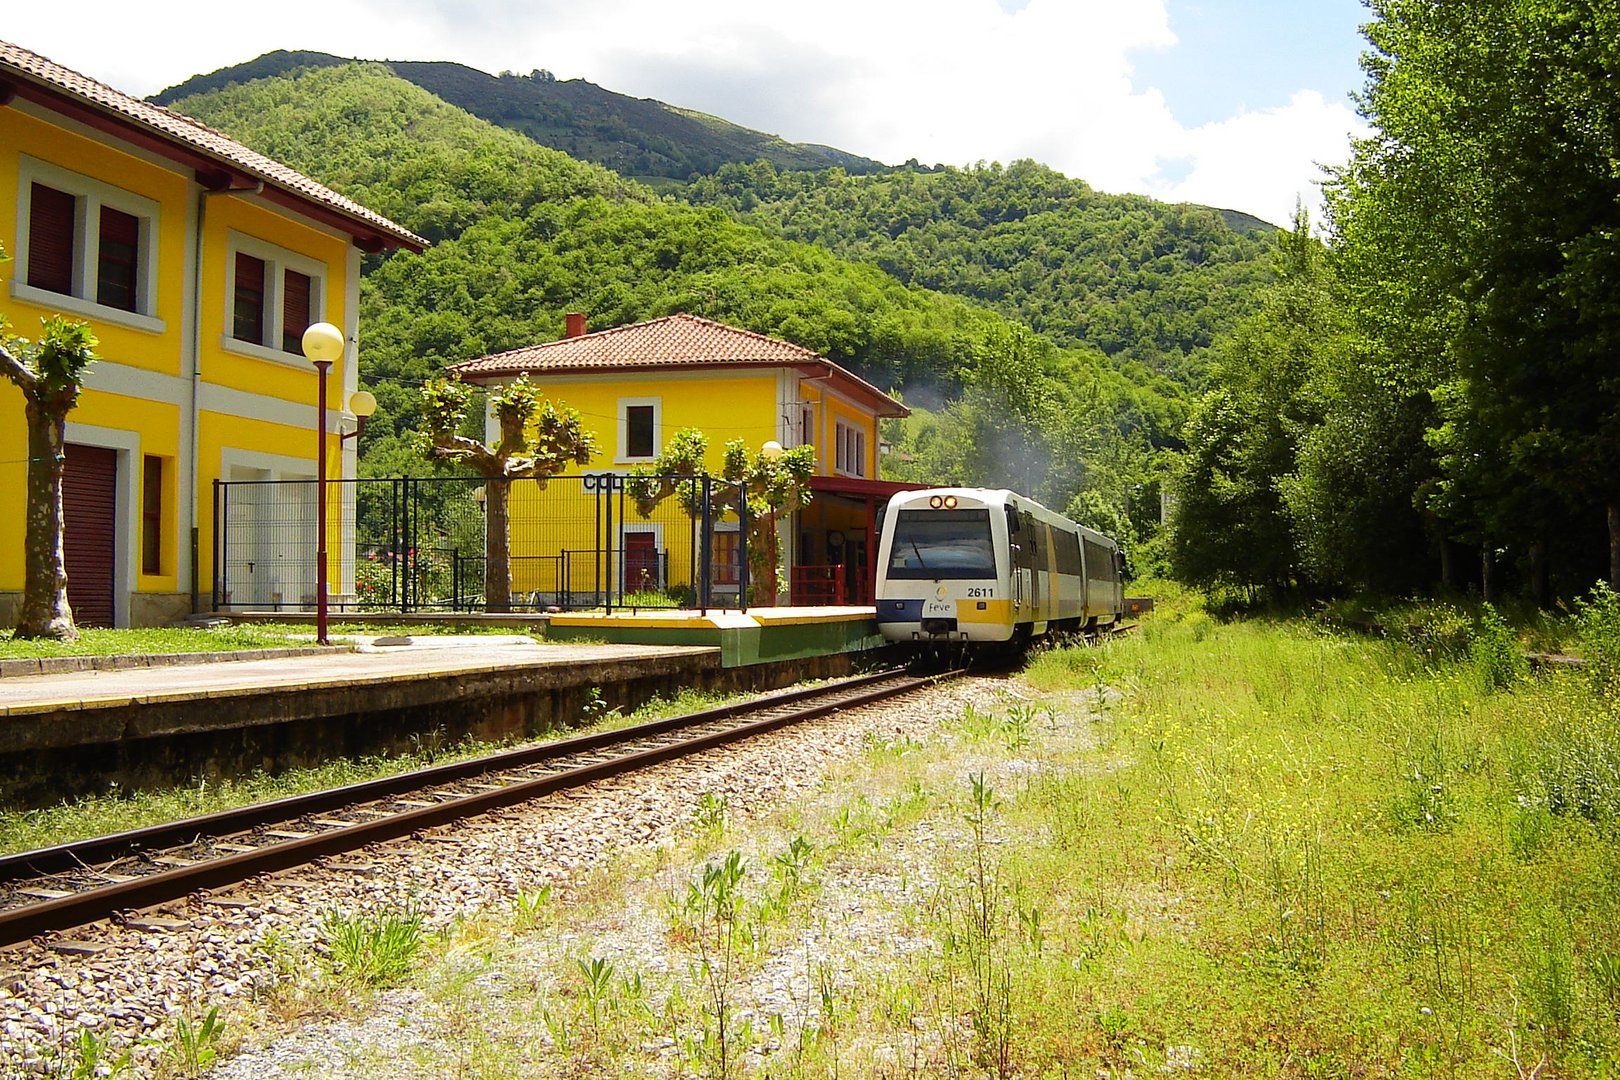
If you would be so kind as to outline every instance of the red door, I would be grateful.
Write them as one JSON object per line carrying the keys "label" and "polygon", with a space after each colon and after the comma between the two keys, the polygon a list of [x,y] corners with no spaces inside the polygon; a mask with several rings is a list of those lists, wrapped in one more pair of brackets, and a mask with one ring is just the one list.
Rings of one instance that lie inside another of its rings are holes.
{"label": "red door", "polygon": [[63,485],[64,543],[69,601],[77,625],[109,627],[114,623],[117,451],[69,444],[65,448],[65,469]]}
{"label": "red door", "polygon": [[624,535],[624,563],[625,573],[624,592],[631,593],[652,591],[662,587],[656,534],[649,532],[629,532]]}

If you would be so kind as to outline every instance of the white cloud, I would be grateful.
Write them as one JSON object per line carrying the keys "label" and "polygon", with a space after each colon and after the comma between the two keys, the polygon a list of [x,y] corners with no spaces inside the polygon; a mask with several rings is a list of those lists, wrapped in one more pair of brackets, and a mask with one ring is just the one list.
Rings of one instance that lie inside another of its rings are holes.
{"label": "white cloud", "polygon": [[612,90],[694,108],[797,141],[820,142],[892,163],[915,157],[928,164],[1035,158],[1106,191],[1129,191],[1244,210],[1272,221],[1287,221],[1298,192],[1315,205],[1316,162],[1341,160],[1356,119],[1348,107],[1327,105],[1316,92],[1301,92],[1282,108],[1245,113],[1191,130],[1178,123],[1157,90],[1132,88],[1131,54],[1176,44],[1163,0],[1033,0],[1013,14],[993,0],[712,0],[672,3],[667,0],[491,0],[469,4],[435,0],[282,0],[273,24],[251,9],[181,4],[164,19],[123,0],[24,5],[7,15],[7,38],[133,93],[144,94],[275,48],[309,49],[370,58],[455,60],[489,71],[547,68],[562,78],[583,77]]}

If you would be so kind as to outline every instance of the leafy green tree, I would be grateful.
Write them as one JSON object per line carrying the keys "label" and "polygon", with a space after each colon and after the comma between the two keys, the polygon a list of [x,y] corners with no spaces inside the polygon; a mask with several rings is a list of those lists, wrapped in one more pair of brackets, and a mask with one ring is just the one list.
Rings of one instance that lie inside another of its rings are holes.
{"label": "leafy green tree", "polygon": [[[97,340],[87,325],[52,316],[42,320],[42,334],[36,342],[10,334],[10,323],[0,314],[0,374],[22,391],[28,438],[24,554],[24,592],[14,635],[20,638],[50,638],[69,642],[78,636],[68,598],[64,549],[62,487],[65,463],[65,418],[77,403],[86,369],[95,361]],[[8,258],[0,246],[0,262]]]}
{"label": "leafy green tree", "polygon": [[[782,592],[782,574],[776,542],[776,523],[780,516],[808,506],[814,497],[809,482],[815,471],[815,448],[809,445],[768,453],[763,449],[751,451],[743,439],[726,442],[719,477],[725,484],[710,486],[711,513],[739,512],[745,500],[748,516],[748,547],[751,576],[756,588],[764,581],[772,594]],[[687,515],[697,517],[702,511],[702,477],[710,474],[707,467],[708,437],[698,428],[686,428],[676,431],[661,454],[652,463],[632,469],[626,488],[642,517],[649,516],[659,504],[672,495]]]}
{"label": "leafy green tree", "polygon": [[512,479],[533,478],[543,487],[547,479],[565,471],[572,464],[587,465],[597,451],[593,434],[585,428],[578,411],[542,398],[523,376],[490,392],[488,402],[501,436],[493,446],[459,433],[474,395],[474,387],[455,379],[437,378],[421,387],[423,427],[417,436],[417,449],[426,459],[455,461],[486,477],[486,520],[485,603],[490,613],[510,610],[509,490]]}
{"label": "leafy green tree", "polygon": [[1270,289],[1260,310],[1223,341],[1214,379],[1217,386],[1196,407],[1186,429],[1187,448],[1173,486],[1176,512],[1170,547],[1171,564],[1179,577],[1197,584],[1287,590],[1303,582],[1298,530],[1284,495],[1285,479],[1296,471],[1301,436],[1320,422],[1320,409],[1308,390],[1333,327],[1325,318],[1320,273],[1320,245],[1310,234],[1309,219],[1301,208],[1277,252],[1279,282]]}
{"label": "leafy green tree", "polygon": [[1620,17],[1611,7],[1572,0],[1374,0],[1363,112],[1375,127],[1330,187],[1330,210],[1346,293],[1366,343],[1366,371],[1392,387],[1413,380],[1433,399],[1426,429],[1437,475],[1413,492],[1449,539],[1467,540],[1490,552],[1509,546],[1528,566],[1538,597],[1583,586],[1596,552],[1578,539],[1608,529],[1610,578],[1620,581],[1620,499],[1612,480],[1620,460],[1620,381],[1613,376],[1612,352],[1620,334],[1620,305],[1613,288],[1620,215],[1620,112],[1612,89],[1620,73]]}

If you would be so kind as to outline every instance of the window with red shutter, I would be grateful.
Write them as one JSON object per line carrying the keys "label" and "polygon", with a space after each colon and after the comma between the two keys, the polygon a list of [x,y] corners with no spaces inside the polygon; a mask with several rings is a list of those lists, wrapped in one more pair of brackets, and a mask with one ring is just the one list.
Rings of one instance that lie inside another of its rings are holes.
{"label": "window with red shutter", "polygon": [[31,184],[27,284],[32,287],[72,295],[75,276],[74,254],[76,249],[75,232],[77,199],[74,195],[35,182]]}
{"label": "window with red shutter", "polygon": [[288,269],[284,276],[283,294],[282,349],[287,352],[300,353],[302,349],[302,334],[312,322],[311,311],[312,279],[307,275]]}
{"label": "window with red shutter", "polygon": [[238,251],[235,260],[233,322],[233,338],[262,345],[265,338],[265,261]]}
{"label": "window with red shutter", "polygon": [[100,228],[97,279],[97,301],[104,305],[132,312],[137,310],[138,288],[139,218],[107,206],[100,209]]}

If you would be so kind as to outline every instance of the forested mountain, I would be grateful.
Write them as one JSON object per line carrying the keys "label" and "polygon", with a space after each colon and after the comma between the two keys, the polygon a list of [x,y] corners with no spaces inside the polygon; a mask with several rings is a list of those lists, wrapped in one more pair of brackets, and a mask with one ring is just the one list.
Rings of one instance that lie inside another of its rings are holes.
{"label": "forested mountain", "polygon": [[[615,93],[581,79],[559,81],[540,69],[523,76],[507,72],[497,76],[453,62],[379,62],[398,76],[471,113],[583,161],[595,162],[631,178],[683,180],[714,171],[729,162],[768,161],[783,169],[818,170],[837,165],[852,173],[882,171],[882,163],[830,147],[793,143],[695,111]],[[167,107],[185,98],[260,79],[286,75],[298,69],[343,66],[354,61],[313,51],[274,51],[239,65],[195,77],[152,98]]]}
{"label": "forested mountain", "polygon": [[1255,308],[1260,289],[1272,276],[1265,254],[1274,245],[1275,228],[1249,216],[1190,205],[1167,205],[1144,197],[1106,195],[1031,160],[997,164],[852,177],[843,171],[783,172],[767,162],[727,166],[686,186],[685,197],[694,203],[722,206],[740,219],[787,238],[817,243],[846,257],[875,264],[903,282],[974,299],[1023,322],[1060,345],[1093,347],[1112,357],[1145,365],[1187,384],[1202,381],[1209,344]]}
{"label": "forested mountain", "polygon": [[[878,268],[841,258],[816,245],[786,240],[733,220],[721,211],[658,198],[644,187],[472,117],[374,64],[312,69],[228,87],[173,102],[179,108],[359,199],[437,242],[424,255],[369,260],[362,293],[365,346],[361,364],[383,407],[363,447],[369,469],[395,467],[402,461],[397,436],[415,425],[414,387],[442,365],[561,335],[563,313],[584,310],[600,328],[685,310],[805,344],[886,387],[943,399],[973,380],[972,366],[1028,332],[987,309],[898,281]],[[1038,378],[1062,372],[1060,395],[1089,403],[1075,421],[1094,431],[1140,431],[1156,439],[1172,437],[1180,419],[1179,389],[1170,384],[1134,386],[1094,351],[1055,350],[1040,342]]]}

